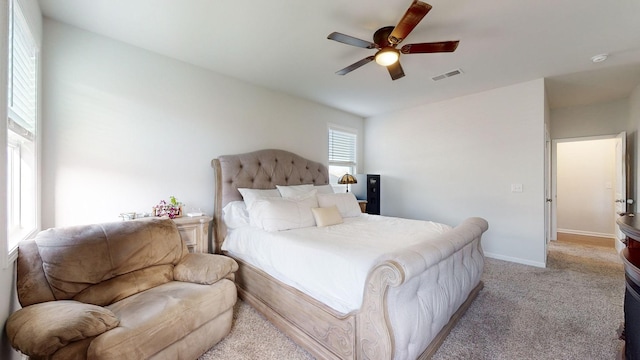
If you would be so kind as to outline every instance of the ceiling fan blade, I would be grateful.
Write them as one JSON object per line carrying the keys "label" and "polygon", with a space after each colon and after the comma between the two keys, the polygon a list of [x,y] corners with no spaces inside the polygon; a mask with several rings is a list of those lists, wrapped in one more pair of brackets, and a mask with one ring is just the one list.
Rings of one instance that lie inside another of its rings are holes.
{"label": "ceiling fan blade", "polygon": [[329,34],[327,38],[328,39],[340,42],[346,44],[358,47],[364,48],[373,49],[377,47],[377,45],[371,42],[359,39],[351,36],[336,32],[332,32],[334,33]]}
{"label": "ceiling fan blade", "polygon": [[398,61],[393,64],[388,66],[387,67],[387,68],[392,79],[392,80],[396,80],[405,76],[405,74],[401,66],[399,61]]}
{"label": "ceiling fan blade", "polygon": [[396,45],[403,41],[429,11],[431,10],[432,6],[426,3],[415,0],[414,1],[398,23],[392,32],[389,36],[389,43]]}
{"label": "ceiling fan blade", "polygon": [[335,73],[338,75],[344,75],[368,63],[374,60],[375,58],[374,56],[370,56],[368,57],[363,59],[338,71]]}
{"label": "ceiling fan blade", "polygon": [[444,41],[442,42],[421,43],[413,44],[408,44],[403,46],[400,51],[404,54],[423,53],[451,52],[455,51],[460,41]]}

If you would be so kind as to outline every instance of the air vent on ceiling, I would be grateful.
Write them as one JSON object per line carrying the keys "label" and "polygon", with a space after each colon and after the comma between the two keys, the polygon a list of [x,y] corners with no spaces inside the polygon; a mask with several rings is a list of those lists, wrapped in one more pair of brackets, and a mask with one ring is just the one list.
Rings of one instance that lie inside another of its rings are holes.
{"label": "air vent on ceiling", "polygon": [[433,81],[437,81],[450,77],[458,75],[463,73],[461,69],[455,69],[453,70],[452,70],[443,74],[436,76],[432,78]]}

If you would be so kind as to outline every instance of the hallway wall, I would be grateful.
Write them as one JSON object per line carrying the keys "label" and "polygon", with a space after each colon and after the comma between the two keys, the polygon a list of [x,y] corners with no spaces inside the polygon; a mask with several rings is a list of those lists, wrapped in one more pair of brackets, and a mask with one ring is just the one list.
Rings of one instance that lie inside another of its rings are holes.
{"label": "hallway wall", "polygon": [[614,203],[615,191],[615,139],[601,139],[596,140],[561,142],[557,143],[557,222],[558,232],[608,237],[614,237],[615,209]]}

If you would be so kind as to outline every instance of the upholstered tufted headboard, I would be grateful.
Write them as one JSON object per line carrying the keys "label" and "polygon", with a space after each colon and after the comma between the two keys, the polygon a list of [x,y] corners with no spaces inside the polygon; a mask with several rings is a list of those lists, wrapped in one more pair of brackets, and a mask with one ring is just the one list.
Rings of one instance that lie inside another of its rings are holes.
{"label": "upholstered tufted headboard", "polygon": [[323,164],[309,160],[287,151],[274,149],[268,149],[242,154],[221,156],[212,160],[211,165],[214,170],[215,191],[213,229],[210,233],[213,237],[211,247],[216,253],[220,253],[220,248],[226,234],[226,228],[222,220],[222,208],[231,201],[243,200],[237,188],[272,189],[279,185],[293,185],[306,184],[323,185],[329,183],[328,168]]}

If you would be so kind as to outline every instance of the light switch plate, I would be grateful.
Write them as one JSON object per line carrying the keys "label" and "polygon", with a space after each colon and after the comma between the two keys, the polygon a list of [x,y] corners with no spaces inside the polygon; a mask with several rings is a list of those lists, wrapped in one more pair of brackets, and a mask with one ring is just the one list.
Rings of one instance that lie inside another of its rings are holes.
{"label": "light switch plate", "polygon": [[511,192],[515,193],[519,193],[523,192],[523,185],[521,184],[511,184]]}

